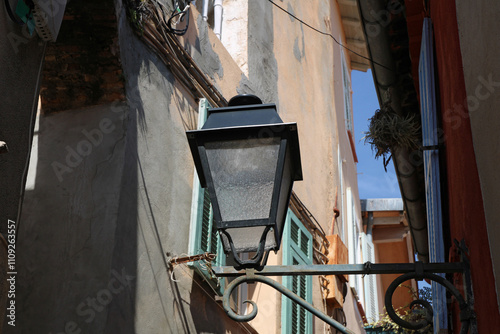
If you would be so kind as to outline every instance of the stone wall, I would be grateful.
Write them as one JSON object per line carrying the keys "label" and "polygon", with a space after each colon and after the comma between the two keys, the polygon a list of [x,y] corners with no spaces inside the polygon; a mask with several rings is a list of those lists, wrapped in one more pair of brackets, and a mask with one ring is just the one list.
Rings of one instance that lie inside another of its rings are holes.
{"label": "stone wall", "polygon": [[46,113],[75,109],[87,106],[100,105],[124,99],[124,81],[119,54],[117,27],[115,9],[113,1],[93,1],[72,1],[67,6],[57,42],[48,44],[45,57],[45,62],[42,77],[41,97],[43,110]]}

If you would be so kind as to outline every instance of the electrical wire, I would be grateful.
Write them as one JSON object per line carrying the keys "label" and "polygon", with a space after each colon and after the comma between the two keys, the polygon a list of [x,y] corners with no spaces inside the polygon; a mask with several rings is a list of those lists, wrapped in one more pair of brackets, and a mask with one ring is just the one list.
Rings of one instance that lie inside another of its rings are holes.
{"label": "electrical wire", "polygon": [[[189,26],[189,11],[190,9],[188,4],[184,9],[184,10],[181,11],[179,7],[172,13],[168,21],[167,22],[167,30],[168,32],[179,36],[183,36],[187,31]],[[186,22],[186,26],[182,29],[177,29],[172,27],[172,23],[176,26],[179,22],[183,22],[185,17],[187,17]],[[178,21],[174,22],[173,21],[178,17]]]}
{"label": "electrical wire", "polygon": [[386,66],[375,61],[369,57],[367,57],[353,50],[339,42],[332,34],[322,31],[314,27],[307,23],[288,11],[277,4],[272,0],[268,0],[269,2],[275,6],[295,19],[311,29],[321,34],[329,37],[333,39],[333,41],[341,47],[350,52],[354,54],[375,64],[392,71],[393,70]]}

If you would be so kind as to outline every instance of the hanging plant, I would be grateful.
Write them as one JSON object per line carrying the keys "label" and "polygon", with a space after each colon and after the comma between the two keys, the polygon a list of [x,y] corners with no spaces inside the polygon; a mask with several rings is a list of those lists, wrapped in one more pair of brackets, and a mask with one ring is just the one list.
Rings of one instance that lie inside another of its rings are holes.
{"label": "hanging plant", "polygon": [[380,109],[376,110],[374,116],[369,119],[369,127],[363,139],[366,143],[370,144],[373,152],[375,152],[375,158],[383,157],[384,161],[384,167],[386,167],[391,157],[391,152],[397,148],[402,148],[412,150],[418,149],[420,145],[419,139],[421,130],[419,121],[415,115],[402,116],[396,113],[392,108],[389,99]]}

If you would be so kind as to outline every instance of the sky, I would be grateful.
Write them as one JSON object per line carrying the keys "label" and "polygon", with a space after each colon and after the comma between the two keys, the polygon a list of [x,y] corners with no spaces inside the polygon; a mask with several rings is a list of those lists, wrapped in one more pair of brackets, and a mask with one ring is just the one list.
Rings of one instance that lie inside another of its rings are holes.
{"label": "sky", "polygon": [[364,72],[352,70],[351,75],[353,94],[353,109],[354,133],[358,162],[357,166],[359,194],[361,199],[376,198],[399,198],[401,197],[397,180],[393,165],[391,161],[387,168],[386,173],[383,166],[383,158],[375,159],[375,155],[372,151],[370,145],[364,143],[364,134],[368,129],[369,119],[379,107],[378,100],[375,89],[371,70]]}

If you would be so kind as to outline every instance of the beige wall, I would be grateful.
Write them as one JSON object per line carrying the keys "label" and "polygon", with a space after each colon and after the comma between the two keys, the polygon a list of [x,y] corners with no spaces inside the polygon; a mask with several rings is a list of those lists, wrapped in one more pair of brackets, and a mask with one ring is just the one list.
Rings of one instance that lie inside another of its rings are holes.
{"label": "beige wall", "polygon": [[[347,223],[346,190],[350,186],[355,199],[358,216],[360,218],[359,197],[357,187],[356,170],[345,126],[343,86],[341,59],[343,50],[328,36],[321,35],[278,11],[275,17],[275,30],[282,38],[279,44],[275,45],[276,54],[290,55],[279,63],[279,103],[280,111],[286,121],[294,121],[298,123],[304,181],[296,183],[294,189],[303,202],[316,218],[327,233],[331,228],[336,189],[338,191],[338,199],[337,206],[342,214],[337,220],[337,224]],[[323,31],[328,31],[340,41],[343,37],[340,16],[336,2],[324,3],[295,1],[293,8],[295,14],[306,22]],[[350,321],[348,328],[356,332],[363,331],[359,327],[360,322],[351,321],[358,316],[354,303],[344,305],[344,311]],[[318,287],[315,291],[314,302],[319,309],[324,309]],[[315,329],[321,332],[324,328],[321,321],[315,321]],[[347,239],[347,227],[343,227],[345,242]],[[333,233],[339,233],[338,224]],[[343,188],[339,177],[343,178]],[[349,64],[348,54],[345,62]],[[341,168],[339,172],[339,156]],[[279,21],[278,16],[285,21]],[[329,22],[329,28],[324,22]],[[312,282],[317,283],[317,278]]]}

